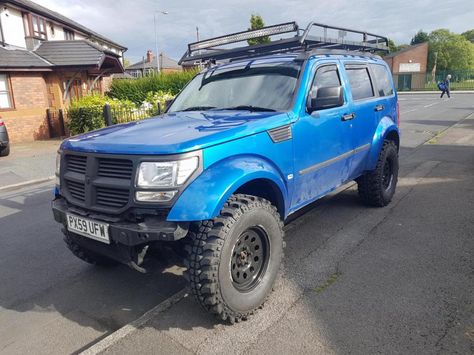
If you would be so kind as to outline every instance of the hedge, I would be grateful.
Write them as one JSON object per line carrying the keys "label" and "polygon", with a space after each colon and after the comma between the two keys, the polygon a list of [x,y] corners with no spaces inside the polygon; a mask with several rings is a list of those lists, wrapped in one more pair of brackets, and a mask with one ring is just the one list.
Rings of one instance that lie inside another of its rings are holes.
{"label": "hedge", "polygon": [[131,110],[135,108],[135,104],[128,100],[120,100],[112,99],[108,97],[94,94],[92,95],[85,96],[73,101],[68,109],[68,127],[71,135],[74,135],[105,127],[105,121],[103,115],[103,108],[106,103],[109,103],[112,109],[115,110],[119,109],[121,110],[126,109]]}
{"label": "hedge", "polygon": [[197,71],[184,71],[180,72],[154,75],[135,79],[113,79],[108,96],[121,100],[130,100],[139,105],[146,101],[148,93],[167,92],[174,96],[196,75]]}
{"label": "hedge", "polygon": [[143,103],[139,106],[129,100],[120,100],[100,95],[91,95],[82,97],[77,100],[73,101],[68,110],[68,127],[71,134],[74,135],[105,127],[105,120],[103,114],[104,104],[109,103],[111,110],[113,124],[134,121],[158,115],[158,108],[157,103],[159,102],[162,109],[164,109],[166,100],[173,99],[174,96],[167,92],[159,91],[161,92],[148,92]]}

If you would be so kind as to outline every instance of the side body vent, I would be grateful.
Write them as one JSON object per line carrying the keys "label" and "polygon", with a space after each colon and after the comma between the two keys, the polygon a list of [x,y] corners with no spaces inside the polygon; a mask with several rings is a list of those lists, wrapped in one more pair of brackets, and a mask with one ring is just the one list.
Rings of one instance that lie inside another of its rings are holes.
{"label": "side body vent", "polygon": [[291,139],[292,139],[292,132],[291,125],[287,125],[272,129],[267,131],[269,135],[274,143],[277,143]]}

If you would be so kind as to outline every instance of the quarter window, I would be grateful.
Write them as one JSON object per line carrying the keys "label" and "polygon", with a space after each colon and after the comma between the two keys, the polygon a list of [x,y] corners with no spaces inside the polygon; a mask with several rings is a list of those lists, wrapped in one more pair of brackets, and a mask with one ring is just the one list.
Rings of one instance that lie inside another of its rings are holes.
{"label": "quarter window", "polygon": [[9,76],[6,74],[0,74],[0,109],[8,109],[13,108],[12,97],[9,79]]}
{"label": "quarter window", "polygon": [[391,96],[394,92],[392,82],[389,77],[388,71],[386,67],[382,65],[377,65],[373,64],[375,65],[371,65],[371,68],[375,77],[376,84],[379,96]]}
{"label": "quarter window", "polygon": [[374,96],[374,93],[371,80],[367,68],[363,67],[346,67],[347,74],[351,88],[353,100],[359,100],[369,98]]}

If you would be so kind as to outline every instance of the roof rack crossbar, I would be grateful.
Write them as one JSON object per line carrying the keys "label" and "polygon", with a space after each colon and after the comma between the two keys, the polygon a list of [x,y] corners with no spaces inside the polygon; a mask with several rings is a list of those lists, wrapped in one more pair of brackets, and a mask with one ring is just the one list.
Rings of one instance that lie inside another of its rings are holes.
{"label": "roof rack crossbar", "polygon": [[[177,64],[188,63],[194,64],[212,61],[232,60],[265,55],[306,51],[319,48],[335,49],[364,52],[388,52],[388,38],[366,32],[337,27],[311,22],[304,31],[300,31],[296,22],[288,22],[259,29],[240,32],[188,44],[188,49]],[[276,40],[269,43],[230,48],[218,48],[218,47],[251,39],[288,33],[295,32],[295,36]],[[309,33],[316,27],[323,30],[323,36],[314,36]],[[361,40],[346,40],[345,38],[349,33],[353,37],[362,36]],[[328,36],[328,30],[339,32],[337,38]]]}

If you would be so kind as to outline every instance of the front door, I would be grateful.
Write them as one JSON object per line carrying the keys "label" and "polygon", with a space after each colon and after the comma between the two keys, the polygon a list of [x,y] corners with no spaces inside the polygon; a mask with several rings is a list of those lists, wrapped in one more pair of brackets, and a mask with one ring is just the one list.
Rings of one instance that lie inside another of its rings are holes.
{"label": "front door", "polygon": [[[295,173],[294,180],[294,190],[291,210],[295,210],[312,201],[345,182],[348,176],[350,167],[351,136],[350,123],[342,118],[348,113],[349,105],[346,98],[343,106],[315,111],[310,114],[304,109],[293,128]],[[312,84],[306,95],[314,94],[320,87],[332,87],[341,85],[339,63],[334,61],[321,63],[313,70],[314,75]]]}

